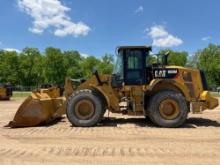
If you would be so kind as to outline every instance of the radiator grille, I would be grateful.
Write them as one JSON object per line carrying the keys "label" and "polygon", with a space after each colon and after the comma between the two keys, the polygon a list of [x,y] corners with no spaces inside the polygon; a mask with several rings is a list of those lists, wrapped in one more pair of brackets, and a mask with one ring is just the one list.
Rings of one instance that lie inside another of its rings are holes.
{"label": "radiator grille", "polygon": [[184,82],[184,83],[188,89],[189,91],[190,96],[193,98],[195,98],[194,85],[193,87],[192,76],[190,72],[188,72],[184,71],[182,75]]}

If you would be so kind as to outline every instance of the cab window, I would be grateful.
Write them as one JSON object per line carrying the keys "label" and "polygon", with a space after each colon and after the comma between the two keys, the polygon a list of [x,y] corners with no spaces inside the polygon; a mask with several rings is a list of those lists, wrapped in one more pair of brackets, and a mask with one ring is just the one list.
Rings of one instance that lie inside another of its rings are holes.
{"label": "cab window", "polygon": [[142,52],[137,50],[128,50],[127,53],[127,69],[138,69],[142,68],[141,62],[142,64],[141,56],[142,58]]}

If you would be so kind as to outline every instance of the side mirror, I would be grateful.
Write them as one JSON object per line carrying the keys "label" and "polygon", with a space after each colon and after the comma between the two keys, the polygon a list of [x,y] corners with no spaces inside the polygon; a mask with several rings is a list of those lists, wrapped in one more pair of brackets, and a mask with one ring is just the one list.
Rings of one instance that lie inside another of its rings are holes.
{"label": "side mirror", "polygon": [[165,56],[169,56],[170,52],[171,51],[167,51],[165,54]]}
{"label": "side mirror", "polygon": [[168,51],[163,55],[162,60],[163,65],[168,65],[168,59],[170,52]]}
{"label": "side mirror", "polygon": [[93,76],[97,71],[97,68],[95,67],[92,68],[92,72]]}

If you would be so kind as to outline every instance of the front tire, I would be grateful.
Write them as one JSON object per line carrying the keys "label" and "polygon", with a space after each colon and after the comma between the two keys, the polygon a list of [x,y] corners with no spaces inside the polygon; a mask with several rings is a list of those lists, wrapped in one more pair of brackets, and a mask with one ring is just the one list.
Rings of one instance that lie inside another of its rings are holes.
{"label": "front tire", "polygon": [[153,96],[152,97],[150,101],[147,109],[149,113],[149,116],[152,122],[161,127],[173,128],[178,127],[179,127],[184,123],[187,118],[188,113],[188,109],[186,101],[182,94],[176,91],[166,90],[157,93]]}
{"label": "front tire", "polygon": [[91,90],[81,90],[74,93],[72,95],[69,99],[67,105],[67,117],[73,126],[84,127],[90,127],[95,125],[101,120],[103,116],[105,111],[105,107],[103,103],[102,102],[103,99],[96,93]]}

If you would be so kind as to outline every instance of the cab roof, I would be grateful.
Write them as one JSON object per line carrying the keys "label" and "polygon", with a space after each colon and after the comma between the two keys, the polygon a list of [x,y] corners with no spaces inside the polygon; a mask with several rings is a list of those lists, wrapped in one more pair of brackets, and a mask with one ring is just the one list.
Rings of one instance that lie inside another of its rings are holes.
{"label": "cab roof", "polygon": [[152,47],[150,46],[121,46],[117,47],[117,49],[118,51],[122,49],[147,49],[149,51],[153,50],[152,49]]}

